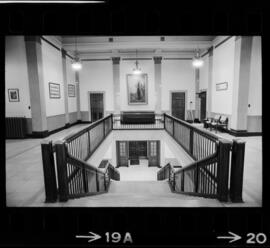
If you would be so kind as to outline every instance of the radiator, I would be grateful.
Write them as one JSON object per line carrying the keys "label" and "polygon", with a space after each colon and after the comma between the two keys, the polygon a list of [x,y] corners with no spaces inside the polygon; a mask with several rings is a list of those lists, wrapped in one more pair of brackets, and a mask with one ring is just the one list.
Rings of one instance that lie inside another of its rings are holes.
{"label": "radiator", "polygon": [[24,117],[6,117],[6,138],[25,138],[26,136],[26,118]]}

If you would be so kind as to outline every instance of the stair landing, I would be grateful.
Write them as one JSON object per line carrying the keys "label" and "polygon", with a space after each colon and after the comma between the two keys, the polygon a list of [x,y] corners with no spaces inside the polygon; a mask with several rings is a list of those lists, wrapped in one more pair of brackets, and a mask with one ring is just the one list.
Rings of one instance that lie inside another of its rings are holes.
{"label": "stair landing", "polygon": [[172,193],[170,189],[167,181],[111,181],[110,189],[108,193],[87,197],[71,200],[65,203],[60,203],[64,206],[81,207],[222,207],[223,205],[219,200],[203,198],[204,197],[189,196],[181,194]]}

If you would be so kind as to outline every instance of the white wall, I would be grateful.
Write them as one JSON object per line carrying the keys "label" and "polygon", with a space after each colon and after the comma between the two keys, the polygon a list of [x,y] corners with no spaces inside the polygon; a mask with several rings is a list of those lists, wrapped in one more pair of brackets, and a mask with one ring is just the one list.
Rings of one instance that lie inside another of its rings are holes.
{"label": "white wall", "polygon": [[155,109],[155,95],[154,74],[154,61],[152,60],[138,60],[139,64],[139,68],[141,68],[142,72],[147,74],[148,80],[148,104],[140,105],[128,105],[127,84],[127,74],[132,74],[132,72],[135,66],[135,61],[133,60],[121,60],[120,63],[120,110],[122,111],[137,110],[135,111],[145,110],[149,110],[154,111]]}
{"label": "white wall", "polygon": [[262,115],[262,70],[261,49],[261,37],[259,36],[254,36],[253,39],[252,43],[251,62],[250,80],[249,91],[249,98],[248,103],[250,104],[250,108],[248,108],[248,115],[259,116],[257,115]]}
{"label": "white wall", "polygon": [[[25,44],[23,36],[6,36],[5,63],[5,95],[6,117],[19,117],[24,116],[31,119],[31,110],[27,108],[30,104],[30,96],[28,82],[28,74],[26,56],[26,51]],[[19,89],[19,96],[20,102],[9,102],[8,93],[8,89],[15,88]]]}
{"label": "white wall", "polygon": [[[212,104],[211,108],[214,113],[226,114],[231,115],[232,113],[232,95],[234,75],[234,62],[235,42],[235,38],[233,37],[213,50],[213,72],[212,95]],[[216,83],[228,82],[228,89],[226,90],[216,91]]]}
{"label": "white wall", "polygon": [[[65,114],[64,97],[63,79],[62,64],[62,57],[61,52],[42,40],[41,45],[42,43],[42,52],[43,68],[44,86],[44,90],[46,106],[46,115],[49,116],[53,116],[63,114]],[[51,99],[49,96],[49,82],[56,83],[60,84],[60,90],[61,98],[59,99]]]}
{"label": "white wall", "polygon": [[[191,60],[163,60],[162,63],[162,93],[161,101],[162,101],[161,105],[162,111],[171,111],[171,105],[170,101],[171,101],[170,91],[187,91],[186,109],[195,109],[195,71],[191,64]],[[192,101],[192,105],[190,105],[190,101]]]}
{"label": "white wall", "polygon": [[199,90],[206,90],[208,88],[209,72],[209,54],[208,54],[203,57],[203,59],[204,63],[202,67],[200,68],[199,81]]}
{"label": "white wall", "polygon": [[77,110],[77,95],[75,81],[75,71],[72,69],[71,64],[72,60],[68,57],[66,57],[66,64],[67,80],[67,84],[71,84],[75,86],[75,97],[68,97],[68,110],[71,114],[71,112],[76,112]]}
{"label": "white wall", "polygon": [[89,91],[100,91],[105,92],[105,111],[113,111],[114,107],[113,92],[113,82],[112,65],[112,61],[83,61],[83,67],[79,74],[80,80],[80,91],[81,111],[89,111],[88,94]]}

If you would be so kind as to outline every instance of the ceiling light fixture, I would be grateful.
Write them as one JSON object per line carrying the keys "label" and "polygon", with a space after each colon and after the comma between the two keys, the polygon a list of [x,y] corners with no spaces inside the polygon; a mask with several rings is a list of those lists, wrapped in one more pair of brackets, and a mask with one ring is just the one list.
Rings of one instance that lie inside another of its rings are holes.
{"label": "ceiling light fixture", "polygon": [[82,64],[78,55],[77,46],[77,37],[75,37],[75,58],[73,60],[72,64],[72,68],[76,71],[81,70],[82,68]]}
{"label": "ceiling light fixture", "polygon": [[195,56],[192,61],[192,65],[196,68],[199,68],[203,66],[204,62],[201,57],[198,48],[195,55]]}
{"label": "ceiling light fixture", "polygon": [[141,74],[142,72],[140,68],[138,66],[139,62],[138,64],[137,55],[137,49],[136,51],[136,60],[135,64],[136,66],[133,70],[133,74]]}

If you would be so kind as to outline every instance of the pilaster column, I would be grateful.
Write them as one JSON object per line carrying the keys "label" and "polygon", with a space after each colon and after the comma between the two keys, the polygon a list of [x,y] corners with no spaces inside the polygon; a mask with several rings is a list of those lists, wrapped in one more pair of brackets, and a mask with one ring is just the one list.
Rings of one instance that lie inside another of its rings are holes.
{"label": "pilaster column", "polygon": [[114,111],[116,114],[120,114],[120,57],[112,57],[113,69],[113,85],[114,103]]}
{"label": "pilaster column", "polygon": [[199,93],[199,68],[196,68],[195,71],[195,118],[198,118],[199,120],[200,116],[199,116],[200,114],[200,99],[198,94],[196,93]]}
{"label": "pilaster column", "polygon": [[210,117],[212,110],[212,85],[213,63],[213,47],[212,47],[207,51],[209,51],[209,55],[208,60],[209,60],[208,67],[208,79],[207,96],[207,117]]}
{"label": "pilaster column", "polygon": [[232,109],[231,126],[230,124],[231,129],[238,131],[247,131],[247,124],[248,102],[249,91],[250,71],[251,56],[252,44],[252,37],[246,36],[237,36],[235,42],[235,57],[234,62],[235,60],[234,68],[235,68],[234,72],[233,91]]}
{"label": "pilaster column", "polygon": [[154,59],[154,63],[155,79],[155,111],[157,114],[161,114],[161,99],[162,101],[161,94],[161,65],[162,57],[158,56],[153,58]]}
{"label": "pilaster column", "polygon": [[77,120],[80,121],[81,119],[81,115],[80,100],[80,90],[79,77],[79,73],[77,70],[75,73],[76,92],[77,108]]}
{"label": "pilaster column", "polygon": [[45,137],[48,135],[46,113],[46,109],[44,89],[44,82],[42,62],[41,40],[39,36],[25,36],[26,53],[28,73],[29,83],[30,98],[32,119],[32,130],[33,134],[37,137]]}
{"label": "pilaster column", "polygon": [[69,119],[68,102],[68,86],[67,77],[66,60],[66,51],[63,49],[61,50],[62,54],[62,58],[63,78],[64,94],[65,113],[65,120],[66,126],[69,126]]}

